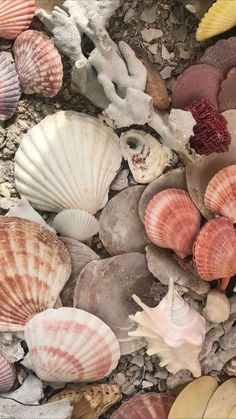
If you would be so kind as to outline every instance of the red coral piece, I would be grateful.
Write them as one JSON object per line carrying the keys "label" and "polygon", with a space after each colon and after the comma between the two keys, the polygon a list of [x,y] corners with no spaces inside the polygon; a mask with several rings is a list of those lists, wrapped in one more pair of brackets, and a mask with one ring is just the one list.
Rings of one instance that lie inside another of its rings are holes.
{"label": "red coral piece", "polygon": [[227,129],[227,121],[224,116],[216,111],[216,110],[207,99],[203,99],[195,101],[185,109],[191,112],[197,123],[193,129],[194,135],[190,139],[190,145],[198,154],[203,155],[209,155],[215,152],[219,153],[228,151],[231,140],[231,136]]}

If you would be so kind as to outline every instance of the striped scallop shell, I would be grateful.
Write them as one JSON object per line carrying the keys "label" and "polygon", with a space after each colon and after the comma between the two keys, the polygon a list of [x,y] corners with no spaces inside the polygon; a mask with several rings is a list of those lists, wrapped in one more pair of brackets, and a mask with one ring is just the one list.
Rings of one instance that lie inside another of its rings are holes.
{"label": "striped scallop shell", "polygon": [[59,213],[54,219],[53,223],[54,227],[61,235],[77,240],[84,242],[98,232],[99,228],[98,222],[94,216],[85,211],[76,209],[66,209]]}
{"label": "striped scallop shell", "polygon": [[232,165],[224,168],[217,173],[210,181],[207,187],[204,198],[204,203],[207,209],[213,213],[221,215],[227,217],[231,222],[236,223],[236,165]]}
{"label": "striped scallop shell", "polygon": [[192,246],[196,236],[199,232],[201,221],[201,215],[194,205],[189,196],[188,193],[182,190],[172,188],[170,189],[166,189],[156,194],[148,204],[145,214],[145,228],[148,236],[153,243],[161,247],[173,249],[177,255],[182,258],[192,254]]}
{"label": "striped scallop shell", "polygon": [[9,391],[12,387],[15,381],[16,377],[15,367],[14,364],[10,364],[1,354],[0,357],[0,392],[5,392]]}
{"label": "striped scallop shell", "polygon": [[224,217],[222,217],[208,221],[203,227],[197,237],[193,247],[193,258],[196,271],[201,278],[207,281],[218,279],[222,280],[221,288],[225,289],[229,281],[230,277],[236,274],[236,236],[234,228],[230,221]]}
{"label": "striped scallop shell", "polygon": [[0,263],[1,267],[0,274],[0,331],[22,331],[28,319],[33,315],[49,307],[53,307],[58,298],[60,293],[69,277],[71,269],[70,262],[70,258],[67,250],[64,245],[55,234],[46,229],[37,223],[19,218],[2,216],[0,219]]}
{"label": "striped scallop shell", "polygon": [[14,66],[6,56],[2,52],[0,55],[0,120],[4,120],[10,118],[15,112],[19,102],[20,96],[20,88],[19,79]]}
{"label": "striped scallop shell", "polygon": [[24,93],[29,94],[37,93],[46,97],[54,97],[58,92],[62,85],[63,73],[63,68],[60,54],[55,47],[52,40],[49,37],[42,33],[34,30],[28,30],[20,35],[15,42],[13,48],[17,72],[19,76],[21,85]]}
{"label": "striped scallop shell", "polygon": [[45,381],[62,383],[71,382],[79,382],[96,381],[101,379],[110,374],[117,364],[120,357],[119,343],[113,332],[104,322],[88,312],[74,308],[63,307],[59,309],[49,309],[41,313],[34,316],[27,324],[25,328],[25,339],[29,349],[29,353],[23,361],[24,365],[30,366],[36,373],[39,378]]}
{"label": "striped scallop shell", "polygon": [[1,0],[0,17],[0,37],[8,39],[15,39],[23,31],[27,29],[30,25],[32,20],[35,13],[35,0]]}

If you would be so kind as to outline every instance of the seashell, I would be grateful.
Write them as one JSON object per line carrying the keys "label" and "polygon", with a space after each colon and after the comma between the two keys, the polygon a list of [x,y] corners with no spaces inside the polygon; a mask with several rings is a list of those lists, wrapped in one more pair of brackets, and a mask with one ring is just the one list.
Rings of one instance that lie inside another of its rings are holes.
{"label": "seashell", "polygon": [[0,25],[0,37],[8,39],[15,39],[23,31],[27,29],[30,25],[32,20],[35,13],[35,0],[1,0]]}
{"label": "seashell", "polygon": [[214,45],[207,48],[204,53],[200,60],[200,63],[209,65],[217,69],[220,73],[222,79],[226,78],[227,74],[231,68],[236,67],[236,37],[232,37],[227,39],[222,39],[216,42]]}
{"label": "seashell", "polygon": [[225,371],[228,376],[236,376],[236,357],[235,357],[231,359],[225,364],[224,369],[224,373]]}
{"label": "seashell", "polygon": [[120,192],[109,201],[101,214],[99,221],[99,236],[105,248],[112,256],[124,253],[133,252],[143,252],[146,245],[149,241],[139,217],[138,212],[138,202],[144,190],[144,186],[134,186]]}
{"label": "seashell", "polygon": [[60,293],[70,274],[71,269],[69,255],[66,248],[57,236],[37,223],[19,218],[9,217],[0,217],[0,261],[1,265],[0,282],[0,331],[20,331],[24,330],[25,324],[31,316],[49,307],[53,307]]}
{"label": "seashell", "polygon": [[228,419],[236,419],[236,406],[235,406],[230,413],[230,416],[229,414]]}
{"label": "seashell", "polygon": [[101,379],[108,375],[116,366],[120,357],[120,353],[119,344],[114,334],[108,326],[102,321],[93,315],[87,312],[73,308],[64,307],[57,309],[49,309],[36,315],[26,324],[25,331],[25,338],[29,351],[23,363],[35,371],[38,377],[42,380],[49,382],[54,382],[65,383],[75,381],[83,382],[88,381],[96,381]]}
{"label": "seashell", "polygon": [[209,221],[204,225],[196,239],[193,249],[193,258],[196,270],[199,276],[205,280],[209,281],[217,279],[221,280],[220,288],[225,290],[232,275],[236,274],[236,236],[234,228],[230,221],[224,217],[220,217]]}
{"label": "seashell", "polygon": [[15,112],[19,102],[20,96],[20,90],[19,79],[14,66],[6,56],[2,52],[0,55],[0,120],[5,120],[11,117]]}
{"label": "seashell", "polygon": [[201,376],[201,367],[198,358],[202,348],[205,338],[205,319],[195,310],[188,305],[182,297],[175,291],[173,280],[170,280],[168,293],[156,308],[151,308],[147,306],[135,295],[133,295],[134,300],[144,311],[138,312],[134,316],[130,316],[131,320],[135,321],[138,325],[137,330],[129,332],[129,336],[145,337],[148,345],[147,354],[152,355],[156,354],[160,360],[160,366],[165,368],[170,372],[174,374],[184,369],[188,369],[195,377]]}
{"label": "seashell", "polygon": [[[215,68],[209,65],[205,64],[197,64],[189,67],[185,70],[178,76],[172,97],[172,107],[179,109],[184,109],[191,105],[191,103],[195,100],[207,99],[217,110],[218,108],[218,99],[217,99],[220,86],[222,79],[220,72]],[[198,83],[195,81],[198,80]]]}
{"label": "seashell", "polygon": [[18,73],[21,85],[24,93],[29,94],[37,93],[46,97],[54,97],[58,92],[62,86],[63,72],[61,57],[52,40],[46,35],[38,31],[32,30],[28,30],[18,36],[13,48],[17,73]]}
{"label": "seashell", "polygon": [[172,249],[180,258],[184,258],[192,254],[192,246],[196,236],[199,232],[201,221],[201,215],[192,202],[187,192],[179,189],[171,188],[162,191],[155,195],[149,203],[145,213],[145,229],[151,241],[158,246]]}
{"label": "seashell", "polygon": [[15,367],[14,364],[10,364],[1,354],[0,357],[0,392],[5,392],[9,391],[12,387],[15,381],[16,377]]}
{"label": "seashell", "polygon": [[168,147],[164,146],[153,136],[146,132],[132,129],[121,135],[120,140],[121,149],[125,160],[127,160],[131,171],[136,182],[141,183],[149,183],[161,175],[165,169],[167,167],[173,163],[174,158],[174,154]]}
{"label": "seashell", "polygon": [[231,378],[220,385],[211,398],[206,408],[203,418],[206,419],[213,419],[211,418],[217,419],[228,418],[231,412],[236,405],[235,402],[236,380],[236,378]]}
{"label": "seashell", "polygon": [[151,199],[159,192],[165,189],[170,188],[175,188],[180,189],[187,190],[186,178],[185,167],[179,167],[179,168],[169,171],[165,173],[148,185],[145,189],[139,201],[138,207],[139,217],[144,224],[144,217],[147,206]]}
{"label": "seashell", "polygon": [[48,13],[51,14],[55,6],[62,7],[65,0],[35,0],[36,2],[36,10],[42,9]]}
{"label": "seashell", "polygon": [[209,9],[205,14],[198,26],[196,34],[196,41],[203,41],[226,31],[232,28],[236,25],[236,5],[234,1],[217,0]]}
{"label": "seashell", "polygon": [[228,299],[225,294],[216,289],[213,289],[208,293],[207,298],[206,305],[203,310],[202,314],[205,318],[211,322],[218,323],[224,322],[225,321],[229,318],[230,312],[230,303]]}
{"label": "seashell", "polygon": [[220,170],[210,181],[206,189],[204,199],[204,203],[207,209],[213,213],[221,215],[228,218],[232,223],[236,223],[236,165],[231,165]]}
{"label": "seashell", "polygon": [[83,210],[71,209],[66,209],[59,213],[54,219],[53,224],[55,228],[60,234],[76,240],[85,241],[97,233],[99,229],[99,225],[98,222],[94,216],[90,214]]}
{"label": "seashell", "polygon": [[23,405],[18,402],[6,400],[8,401],[1,407],[1,412],[2,418],[28,419],[34,418],[47,419],[66,419],[71,418],[73,408],[72,408],[67,400],[63,400],[56,402],[52,403],[49,405],[46,404],[42,405]]}
{"label": "seashell", "polygon": [[[60,111],[43,119],[40,123],[29,130],[22,140],[15,158],[15,180],[18,191],[25,198],[36,208],[41,210],[58,212],[64,209],[75,208],[81,209],[93,214],[105,206],[108,199],[108,191],[111,183],[120,167],[122,158],[118,143],[118,137],[110,128],[106,127],[91,116],[71,111]],[[37,147],[40,142],[40,149]]]}
{"label": "seashell", "polygon": [[120,406],[120,408],[111,415],[111,419],[166,419],[168,415],[170,409],[176,397],[163,393],[159,393],[152,392],[144,394],[139,393],[135,395],[129,400]]}
{"label": "seashell", "polygon": [[219,103],[219,108],[220,112],[236,108],[236,99],[235,101],[236,91],[235,87],[236,79],[236,68],[234,67],[229,71],[225,80],[221,83],[221,87],[220,92],[218,97]]}

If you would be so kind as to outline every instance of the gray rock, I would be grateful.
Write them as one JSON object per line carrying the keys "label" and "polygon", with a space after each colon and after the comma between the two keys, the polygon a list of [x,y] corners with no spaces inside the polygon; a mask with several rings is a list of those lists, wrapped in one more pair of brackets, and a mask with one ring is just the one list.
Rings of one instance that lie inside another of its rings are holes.
{"label": "gray rock", "polygon": [[168,390],[171,390],[172,393],[177,394],[190,382],[193,381],[193,378],[190,372],[186,370],[182,370],[184,371],[179,371],[178,373],[174,375],[170,374],[167,379],[166,382]]}
{"label": "gray rock", "polygon": [[110,187],[110,189],[117,191],[120,191],[128,187],[129,186],[129,182],[128,178],[129,174],[129,170],[127,169],[123,169],[123,170],[119,172],[113,181]]}
{"label": "gray rock", "polygon": [[122,385],[121,389],[122,393],[126,395],[127,396],[131,396],[136,393],[136,390],[133,384],[129,382],[126,382],[126,383]]}
{"label": "gray rock", "polygon": [[145,7],[142,12],[140,16],[140,19],[146,23],[154,23],[156,20],[157,14],[156,16],[158,5],[154,5],[150,7]]}
{"label": "gray rock", "polygon": [[155,39],[157,39],[163,36],[163,31],[159,29],[155,29],[151,28],[149,29],[145,28],[145,29],[141,31],[141,33],[143,40],[149,43],[150,42]]}
{"label": "gray rock", "polygon": [[143,356],[139,355],[135,356],[132,360],[132,363],[139,366],[140,368],[144,366],[144,360]]}

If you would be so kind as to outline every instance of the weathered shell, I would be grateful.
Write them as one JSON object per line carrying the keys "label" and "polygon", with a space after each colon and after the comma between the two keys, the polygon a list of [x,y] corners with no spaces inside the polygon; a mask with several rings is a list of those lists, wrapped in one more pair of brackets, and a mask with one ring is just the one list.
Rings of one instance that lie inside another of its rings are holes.
{"label": "weathered shell", "polygon": [[21,85],[24,93],[29,94],[37,93],[43,96],[50,97],[54,97],[58,92],[62,85],[63,73],[63,68],[60,54],[55,47],[52,40],[46,35],[40,32],[33,30],[28,30],[18,36],[13,48],[17,73],[18,73]]}
{"label": "weathered shell", "polygon": [[56,235],[43,227],[37,223],[19,218],[7,217],[0,217],[0,262],[1,266],[0,277],[0,331],[22,331],[28,319],[33,315],[49,307],[53,307],[62,289],[69,277],[71,269],[69,255],[66,248]]}
{"label": "weathered shell", "polygon": [[64,209],[75,208],[81,209],[93,214],[105,206],[108,199],[108,191],[111,183],[120,167],[122,157],[118,142],[118,138],[112,129],[105,126],[96,119],[88,115],[71,111],[61,111],[43,119],[40,123],[29,130],[22,140],[15,158],[15,181],[18,192],[30,202],[36,209],[59,212]]}
{"label": "weathered shell", "polygon": [[193,255],[195,268],[199,276],[205,280],[209,281],[217,279],[222,279],[221,289],[225,289],[227,287],[230,277],[236,274],[236,236],[234,228],[230,221],[224,217],[220,217],[209,221],[204,225],[195,241],[193,249]]}
{"label": "weathered shell", "polygon": [[227,110],[234,109],[236,108],[236,98],[235,100],[236,94],[236,68],[234,67],[229,71],[225,80],[221,83],[221,87],[218,98],[219,102],[219,111],[222,112]]}
{"label": "weathered shell", "polygon": [[111,419],[166,419],[173,403],[176,397],[168,395],[165,393],[157,393],[151,392],[144,394],[139,393],[132,397],[129,401],[122,404],[120,408],[115,412],[111,415]]}
{"label": "weathered shell", "polygon": [[213,213],[224,216],[234,223],[236,222],[236,165],[231,165],[219,171],[210,181],[207,187],[204,198],[204,203],[207,209]]}
{"label": "weathered shell", "polygon": [[12,387],[15,381],[16,377],[15,367],[14,364],[10,364],[1,354],[0,357],[0,392],[5,392],[9,391]]}
{"label": "weathered shell", "polygon": [[215,323],[219,323],[224,322],[229,318],[230,312],[230,303],[228,299],[224,293],[217,289],[213,289],[208,293],[207,298],[206,305],[202,311],[202,315],[208,320]]}
{"label": "weathered shell", "polygon": [[76,240],[85,241],[91,237],[98,232],[99,228],[98,222],[94,216],[90,214],[83,210],[73,209],[66,209],[59,213],[54,219],[53,225],[58,232],[62,235]]}
{"label": "weathered shell", "polygon": [[0,37],[8,39],[15,39],[21,32],[25,30],[29,27],[35,13],[35,0],[1,0],[0,21]]}
{"label": "weathered shell", "polygon": [[20,96],[20,88],[19,79],[15,69],[15,67],[5,55],[2,52],[0,55],[0,119],[3,120],[10,118],[15,112],[19,102]]}
{"label": "weathered shell", "polygon": [[222,79],[226,78],[228,72],[232,68],[236,66],[236,37],[232,37],[227,39],[221,39],[211,46],[206,49],[203,55],[200,60],[200,63],[206,64],[215,68],[220,72]]}
{"label": "weathered shell", "polygon": [[25,338],[29,351],[23,363],[34,370],[39,378],[45,381],[62,383],[71,382],[79,382],[96,381],[101,379],[108,375],[116,366],[120,357],[119,343],[111,329],[102,321],[93,315],[85,311],[72,308],[65,307],[57,309],[48,309],[41,313],[36,315],[26,324],[25,331]]}
{"label": "weathered shell", "polygon": [[145,228],[149,238],[155,244],[161,247],[173,249],[177,255],[182,258],[192,254],[192,245],[199,231],[201,222],[201,216],[191,200],[187,192],[179,189],[170,188],[160,192],[152,198],[147,207],[145,214]]}

